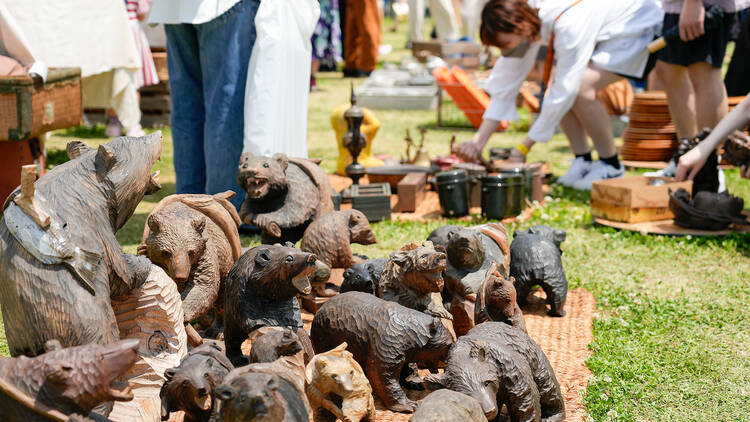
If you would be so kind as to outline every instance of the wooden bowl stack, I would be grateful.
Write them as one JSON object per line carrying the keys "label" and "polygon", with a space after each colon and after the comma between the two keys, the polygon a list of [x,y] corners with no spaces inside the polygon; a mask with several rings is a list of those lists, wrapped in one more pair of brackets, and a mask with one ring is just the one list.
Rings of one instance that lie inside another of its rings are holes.
{"label": "wooden bowl stack", "polygon": [[674,124],[670,116],[666,96],[663,91],[647,91],[635,95],[630,109],[628,126],[623,134],[624,142],[620,152],[623,159],[633,161],[668,161],[676,151],[678,142]]}

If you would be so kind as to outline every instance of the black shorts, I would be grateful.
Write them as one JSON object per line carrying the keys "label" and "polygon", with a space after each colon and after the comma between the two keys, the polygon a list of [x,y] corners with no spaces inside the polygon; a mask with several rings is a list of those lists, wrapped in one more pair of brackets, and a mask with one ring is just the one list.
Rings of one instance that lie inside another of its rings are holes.
{"label": "black shorts", "polygon": [[[716,68],[721,68],[724,61],[726,48],[729,38],[731,28],[735,21],[735,13],[725,13],[721,23],[716,29],[698,38],[686,43],[680,39],[670,40],[666,47],[657,52],[657,58],[664,62],[676,65],[687,66],[700,62],[706,62]],[[664,16],[662,33],[672,27],[677,27],[679,24],[679,14],[672,14],[668,13]]]}

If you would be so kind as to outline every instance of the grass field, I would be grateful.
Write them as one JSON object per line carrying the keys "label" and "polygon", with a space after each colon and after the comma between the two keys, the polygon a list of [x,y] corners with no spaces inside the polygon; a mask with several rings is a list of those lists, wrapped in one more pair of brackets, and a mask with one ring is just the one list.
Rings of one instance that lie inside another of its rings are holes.
{"label": "grass field", "polygon": [[[735,235],[721,238],[659,237],[617,231],[592,225],[588,194],[555,187],[548,199],[520,229],[536,224],[547,224],[568,230],[568,239],[563,245],[563,261],[571,287],[584,287],[592,291],[598,302],[597,317],[594,323],[593,355],[587,362],[593,373],[584,401],[591,420],[654,421],[746,420],[750,403],[750,236]],[[330,171],[335,165],[336,149],[329,121],[330,110],[348,100],[349,83],[336,73],[320,74],[319,83],[321,90],[310,96],[308,145],[311,157],[323,157],[323,167]],[[461,140],[473,135],[469,129],[435,129],[435,111],[376,111],[382,125],[375,141],[374,152],[398,155],[402,152],[404,129],[427,126],[427,144],[431,155],[446,154],[451,133],[456,132]],[[172,164],[171,133],[167,128],[164,132],[164,151],[157,167],[162,170],[163,191],[144,200],[128,223],[117,235],[125,251],[134,253],[139,242],[146,217],[158,200],[174,191],[174,172]],[[384,257],[408,241],[424,239],[435,228],[450,221],[440,220],[427,223],[385,222],[373,224],[379,243],[368,247],[355,245],[355,251],[374,257]],[[571,156],[564,137],[557,134],[549,143],[535,146],[529,159],[549,161],[556,176],[563,174]],[[104,141],[102,127],[91,130],[83,128],[55,133],[48,146],[51,161],[60,163],[64,158],[64,145],[68,140],[84,138],[94,145]],[[739,179],[737,169],[727,171],[729,191],[750,200],[750,181]],[[384,33],[384,42],[392,44],[395,50],[387,58],[393,60],[404,53],[404,24],[400,33]],[[493,135],[490,146],[514,146],[525,134],[517,131]],[[242,238],[245,246],[258,244],[259,238]],[[0,353],[8,355],[4,337],[0,337]],[[511,224],[510,231],[520,228]]]}

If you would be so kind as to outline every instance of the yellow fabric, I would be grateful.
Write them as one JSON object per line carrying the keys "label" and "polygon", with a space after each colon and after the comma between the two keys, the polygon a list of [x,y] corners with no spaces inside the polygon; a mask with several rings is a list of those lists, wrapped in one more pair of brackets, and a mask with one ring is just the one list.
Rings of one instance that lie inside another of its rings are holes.
{"label": "yellow fabric", "polygon": [[[351,104],[344,104],[335,108],[331,114],[331,124],[335,132],[339,153],[337,163],[336,174],[345,175],[345,168],[352,160],[348,150],[343,147],[343,138],[347,131],[347,123],[344,118],[344,114]],[[362,164],[366,167],[372,167],[383,166],[384,162],[375,158],[372,153],[372,145],[375,137],[380,126],[380,122],[372,111],[363,107],[364,117],[363,123],[361,127],[361,132],[364,133],[367,139],[367,144],[358,157],[358,162]]]}

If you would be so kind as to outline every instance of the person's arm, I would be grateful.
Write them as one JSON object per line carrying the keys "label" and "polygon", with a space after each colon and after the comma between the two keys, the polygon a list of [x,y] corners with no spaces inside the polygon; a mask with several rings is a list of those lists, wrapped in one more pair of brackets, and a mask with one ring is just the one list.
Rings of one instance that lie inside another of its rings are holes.
{"label": "person's arm", "polygon": [[705,10],[701,0],[684,0],[683,7],[679,17],[679,29],[680,39],[684,42],[689,42],[701,36],[705,33],[704,23],[705,15]]}
{"label": "person's arm", "polygon": [[[733,134],[733,132],[742,128],[750,122],[750,96],[747,96],[739,105],[724,117],[704,140],[698,143],[698,145],[680,158],[678,162],[675,179],[677,181],[682,181],[687,179],[692,180],[704,165],[710,153],[714,150],[728,137]],[[741,170],[742,177],[750,177],[746,170]]]}
{"label": "person's arm", "polygon": [[471,161],[477,160],[490,137],[497,129],[500,122],[504,120],[517,120],[516,98],[522,84],[535,62],[540,46],[540,42],[534,42],[522,57],[500,57],[495,64],[490,75],[488,89],[491,99],[490,104],[483,115],[483,121],[471,141],[464,142],[458,145],[456,153],[463,159]]}

